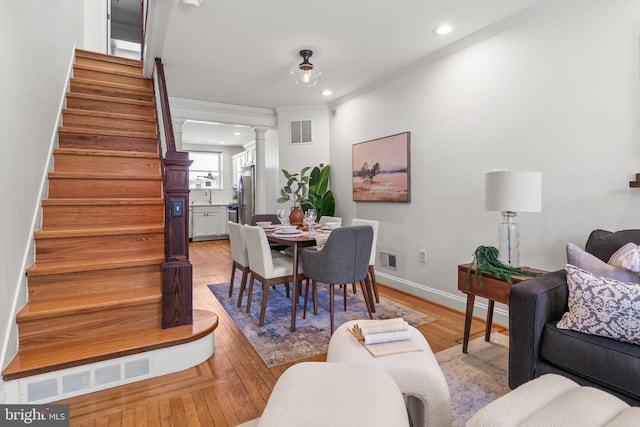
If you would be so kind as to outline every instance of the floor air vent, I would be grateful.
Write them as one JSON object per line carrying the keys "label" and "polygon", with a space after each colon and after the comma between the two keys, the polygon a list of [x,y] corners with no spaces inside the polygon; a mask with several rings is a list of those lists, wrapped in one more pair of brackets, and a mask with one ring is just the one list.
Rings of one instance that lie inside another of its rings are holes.
{"label": "floor air vent", "polygon": [[396,270],[397,270],[397,255],[395,254],[384,252],[380,252],[380,257],[382,266],[389,269]]}

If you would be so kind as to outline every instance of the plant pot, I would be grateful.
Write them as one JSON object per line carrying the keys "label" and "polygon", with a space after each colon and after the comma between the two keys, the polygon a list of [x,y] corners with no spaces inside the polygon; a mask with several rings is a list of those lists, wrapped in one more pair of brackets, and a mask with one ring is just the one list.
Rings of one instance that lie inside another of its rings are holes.
{"label": "plant pot", "polygon": [[294,225],[302,225],[303,223],[304,218],[304,214],[300,207],[301,206],[294,206],[291,210],[289,217],[289,224]]}

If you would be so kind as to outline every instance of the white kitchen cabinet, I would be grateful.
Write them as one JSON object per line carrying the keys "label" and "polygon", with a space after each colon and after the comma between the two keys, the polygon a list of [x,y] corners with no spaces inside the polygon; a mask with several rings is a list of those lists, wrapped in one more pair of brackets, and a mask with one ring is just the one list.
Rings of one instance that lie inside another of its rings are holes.
{"label": "white kitchen cabinet", "polygon": [[227,210],[226,206],[193,206],[192,209],[193,231],[192,236],[192,240],[206,240],[222,238],[226,238],[228,234],[227,231]]}

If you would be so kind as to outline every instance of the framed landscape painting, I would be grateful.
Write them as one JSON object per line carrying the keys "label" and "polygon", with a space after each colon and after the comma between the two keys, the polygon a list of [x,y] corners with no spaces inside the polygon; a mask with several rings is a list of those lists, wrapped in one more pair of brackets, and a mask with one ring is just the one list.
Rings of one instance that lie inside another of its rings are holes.
{"label": "framed landscape painting", "polygon": [[352,167],[353,201],[410,202],[410,131],[394,135],[359,143],[352,146]]}

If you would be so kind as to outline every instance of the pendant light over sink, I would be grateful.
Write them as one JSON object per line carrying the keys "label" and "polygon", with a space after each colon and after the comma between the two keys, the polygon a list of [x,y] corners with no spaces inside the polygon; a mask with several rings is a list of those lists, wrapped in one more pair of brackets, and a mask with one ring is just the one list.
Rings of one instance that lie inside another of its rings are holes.
{"label": "pendant light over sink", "polygon": [[316,66],[309,62],[309,58],[314,54],[311,50],[306,49],[300,50],[299,55],[304,59],[300,64],[296,64],[291,70],[291,74],[294,76],[296,84],[303,87],[312,87],[316,85],[321,74],[321,70]]}

